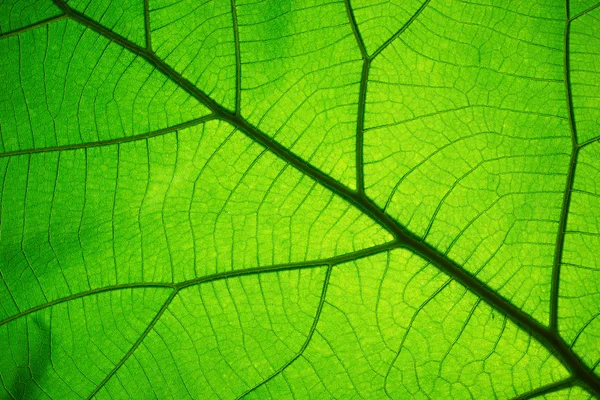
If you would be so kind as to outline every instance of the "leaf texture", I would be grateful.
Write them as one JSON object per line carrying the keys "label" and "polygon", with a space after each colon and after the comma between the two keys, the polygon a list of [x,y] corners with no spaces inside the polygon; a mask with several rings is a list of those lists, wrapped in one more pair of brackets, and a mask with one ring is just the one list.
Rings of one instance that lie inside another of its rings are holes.
{"label": "leaf texture", "polygon": [[600,397],[600,141],[600,22],[600,5],[593,1],[383,0],[286,1],[59,0],[8,0],[0,4],[0,285],[0,399],[289,399],[312,398],[592,399]]}

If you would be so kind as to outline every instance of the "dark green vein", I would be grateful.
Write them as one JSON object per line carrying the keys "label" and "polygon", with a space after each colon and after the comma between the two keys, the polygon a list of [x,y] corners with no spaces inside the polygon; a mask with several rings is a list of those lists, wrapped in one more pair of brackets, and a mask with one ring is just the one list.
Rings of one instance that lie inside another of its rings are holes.
{"label": "dark green vein", "polygon": [[386,48],[398,37],[413,23],[427,6],[431,0],[425,0],[419,8],[407,22],[393,35],[384,43],[372,54],[370,58],[372,60],[376,57]]}
{"label": "dark green vein", "polygon": [[370,64],[370,60],[367,53],[362,36],[361,35],[349,0],[345,0],[346,12],[357,44],[360,50],[363,62],[359,91],[356,132],[356,136],[355,140],[356,146],[355,152],[356,174],[356,187],[359,194],[364,194],[364,125],[367,87]]}
{"label": "dark green vein", "polygon": [[174,290],[161,307],[155,316],[144,331],[139,337],[129,350],[123,357],[106,376],[103,380],[86,399],[91,400],[105,385],[114,375],[120,368],[130,357],[132,355],[154,327],[162,315],[168,307],[177,294],[177,290]]}
{"label": "dark green vein", "polygon": [[[406,229],[367,198],[352,190],[303,160],[241,117],[227,110],[153,54],[127,40],[68,7],[62,0],[53,0],[70,17],[91,29],[113,40],[146,60],[183,89],[210,108],[216,117],[231,124],[276,155],[339,196],[345,199],[386,229],[406,248],[416,253],[452,277],[464,286],[479,296],[486,302],[500,311],[530,334],[552,353],[558,357],[568,370],[592,391],[600,396],[600,379],[588,371],[581,359],[570,350],[560,337],[511,303],[450,259]],[[429,2],[428,0],[398,32],[375,53],[371,56],[371,60],[377,55],[412,23]]]}
{"label": "dark green vein", "polygon": [[576,125],[573,104],[570,64],[570,34],[571,22],[569,19],[568,9],[569,5],[569,0],[566,0],[566,8],[567,6],[566,19],[564,33],[564,81],[566,98],[566,102],[571,138],[573,143],[573,147],[576,148],[578,141]]}
{"label": "dark green vein", "polygon": [[600,142],[600,137],[597,137],[590,139],[578,145],[579,149],[580,149],[591,144],[592,143],[596,142]]}
{"label": "dark green vein", "polygon": [[344,0],[345,5],[348,19],[350,24],[356,41],[361,53],[363,60],[368,59],[368,54],[362,37],[358,28],[358,27],[350,0]]}
{"label": "dark green vein", "polygon": [[152,51],[151,30],[150,19],[149,0],[144,0],[143,6],[144,8],[144,19],[145,31],[146,49],[150,51]]}
{"label": "dark green vein", "polygon": [[558,304],[560,280],[560,272],[568,217],[578,154],[577,134],[572,96],[570,72],[570,53],[569,49],[570,41],[569,0],[565,1],[566,12],[564,36],[564,81],[566,104],[572,144],[572,149],[571,158],[569,164],[562,205],[556,241],[552,272],[551,285],[550,310],[550,321],[549,326],[552,331],[558,332]]}
{"label": "dark green vein", "polygon": [[564,245],[567,228],[568,217],[576,169],[578,150],[576,147],[572,152],[565,187],[559,220],[552,271],[550,305],[550,321],[549,325],[551,330],[558,332],[558,305],[560,281],[560,275]]}
{"label": "dark green vein", "polygon": [[364,59],[360,83],[356,134],[356,169],[357,191],[358,193],[363,195],[365,194],[364,167],[364,127],[366,103],[367,88],[370,63],[369,59]]}
{"label": "dark green vein", "polygon": [[241,53],[238,24],[236,4],[235,5],[235,0],[231,0],[231,9],[233,21],[233,30],[235,47],[236,67],[236,83],[235,106],[235,114],[240,116],[241,110]]}
{"label": "dark green vein", "polygon": [[73,150],[110,145],[119,144],[147,139],[163,135],[203,123],[211,120],[215,118],[213,115],[208,115],[176,125],[143,134],[120,138],[112,139],[101,141],[81,143],[68,145],[47,147],[32,149],[19,150],[0,153],[0,158],[28,154],[43,153],[59,151]]}
{"label": "dark green vein", "polygon": [[581,336],[582,333],[588,328],[590,324],[596,320],[600,315],[600,312],[596,313],[590,317],[588,319],[579,329],[577,333],[573,338],[571,341],[570,348],[574,347]]}
{"label": "dark green vein", "polygon": [[308,333],[306,339],[297,354],[292,357],[291,359],[261,382],[250,388],[236,398],[238,400],[243,398],[279,375],[300,357],[301,357],[310,343],[315,332],[322,312],[325,301],[333,266],[329,264],[324,281],[319,303],[312,324]]}
{"label": "dark green vein", "polygon": [[48,302],[31,308],[9,317],[1,321],[0,322],[0,327],[17,319],[41,310],[63,303],[85,297],[107,292],[122,290],[144,288],[167,288],[176,289],[175,285],[167,283],[141,283],[123,284],[103,287],[82,292],[54,300]]}
{"label": "dark green vein", "polygon": [[391,250],[398,247],[398,243],[394,242],[391,242],[380,245],[371,247],[354,252],[332,257],[321,259],[259,267],[228,271],[209,275],[180,282],[181,283],[154,283],[150,282],[132,283],[115,285],[94,289],[57,299],[21,312],[0,321],[0,326],[27,315],[55,305],[80,298],[105,292],[130,289],[143,288],[170,288],[177,291],[195,285],[227,279],[258,274],[319,267],[326,265],[331,266],[351,261],[355,261],[367,257]]}
{"label": "dark green vein", "polygon": [[565,379],[545,385],[523,394],[513,398],[512,400],[525,400],[548,394],[572,387],[576,385],[575,379],[571,377]]}
{"label": "dark green vein", "polygon": [[18,29],[0,34],[0,40],[11,36],[18,35],[22,33],[54,22],[59,21],[68,17],[64,14],[61,15],[42,20],[36,23],[22,27]]}
{"label": "dark green vein", "polygon": [[599,7],[600,7],[600,3],[598,3],[593,6],[592,6],[585,10],[570,18],[569,21],[571,22],[581,17],[582,16],[587,14]]}
{"label": "dark green vein", "polygon": [[187,287],[203,283],[230,278],[269,272],[276,272],[288,270],[311,268],[327,265],[331,266],[351,261],[354,261],[400,247],[398,243],[394,241],[354,252],[328,258],[308,261],[282,264],[270,266],[250,268],[241,270],[229,271],[215,274],[204,277],[197,278],[182,282],[175,285],[178,290]]}

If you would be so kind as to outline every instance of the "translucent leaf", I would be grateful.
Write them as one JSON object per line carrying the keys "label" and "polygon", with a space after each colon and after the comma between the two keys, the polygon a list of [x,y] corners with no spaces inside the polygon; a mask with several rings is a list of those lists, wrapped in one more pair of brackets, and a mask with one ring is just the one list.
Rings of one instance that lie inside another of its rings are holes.
{"label": "translucent leaf", "polygon": [[350,399],[600,399],[600,108],[600,4],[595,1],[447,0],[265,0],[126,0],[10,0],[0,3],[0,361],[0,399]]}

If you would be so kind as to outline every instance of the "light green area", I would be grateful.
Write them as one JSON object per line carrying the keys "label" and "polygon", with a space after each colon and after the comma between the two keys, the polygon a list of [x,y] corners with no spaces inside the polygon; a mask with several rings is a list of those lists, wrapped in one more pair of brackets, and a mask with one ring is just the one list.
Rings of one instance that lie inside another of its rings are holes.
{"label": "light green area", "polygon": [[5,262],[3,270],[4,285],[0,286],[4,317],[11,315],[18,309],[25,309],[63,296],[110,285],[140,282],[179,282],[220,272],[331,257],[383,243],[391,238],[382,228],[349,204],[272,155],[243,135],[224,123],[211,122],[172,134],[148,140],[95,148],[0,159],[0,175],[5,177],[2,192],[0,217],[3,223],[1,257]]}
{"label": "light green area", "polygon": [[593,1],[519,0],[214,0],[68,0],[76,12],[60,18],[53,1],[0,1],[0,399],[512,399],[516,398],[587,399],[600,395],[600,145],[599,79],[600,7],[566,23],[567,6],[572,17],[596,5]]}
{"label": "light green area", "polygon": [[407,399],[448,398],[465,399],[510,398],[544,384],[566,377],[566,372],[554,358],[538,344],[531,342],[527,334],[439,271],[404,249],[334,267],[324,308],[314,336],[302,359],[254,393],[250,398],[354,398],[377,399],[384,398]]}
{"label": "light green area", "polygon": [[62,14],[61,10],[57,7],[49,0],[4,0],[0,2],[0,35],[37,24],[50,18],[58,16]]}
{"label": "light green area", "polygon": [[152,0],[150,4],[150,22],[153,50],[178,72],[229,110],[234,110],[236,91],[236,53],[230,0],[206,0],[202,1],[192,0]]}
{"label": "light green area", "polygon": [[429,5],[415,23],[373,62],[368,93],[365,140],[366,184],[367,194],[412,231],[449,255],[517,305],[543,322],[548,322],[549,289],[554,247],[571,147],[563,78],[563,9],[553,2],[524,14],[522,1],[507,2],[503,8],[487,7],[477,4],[437,1]]}
{"label": "light green area", "polygon": [[0,398],[39,399],[74,399],[85,398],[110,372],[119,362],[154,318],[170,293],[167,289],[127,289],[94,294],[55,305],[30,314],[0,326],[0,379],[3,384],[0,388]]}
{"label": "light green area", "polygon": [[593,11],[580,17],[571,23],[570,45],[571,55],[571,78],[574,110],[577,123],[578,142],[583,143],[591,139],[600,137],[600,11],[600,7]]}
{"label": "light green area", "polygon": [[563,278],[560,288],[560,313],[559,328],[568,343],[573,345],[590,367],[595,366],[600,359],[600,292],[600,259],[599,255],[600,243],[600,141],[581,149],[578,159],[566,235],[561,269]]}
{"label": "light green area", "polygon": [[118,138],[146,133],[190,120],[207,114],[206,108],[162,74],[154,69],[142,59],[118,45],[75,22],[63,20],[0,41],[0,53],[5,54],[0,60],[0,111],[2,115],[1,144],[4,151],[11,151],[77,144]]}
{"label": "light green area", "polygon": [[68,5],[81,13],[108,28],[117,34],[126,38],[140,46],[145,46],[146,42],[145,35],[144,8],[143,9],[144,0],[113,0],[105,1],[83,0],[68,0]]}
{"label": "light green area", "polygon": [[371,54],[378,50],[384,43],[392,38],[410,19],[426,0],[385,0],[381,1],[363,0],[352,0],[351,3],[357,23],[361,33],[367,52]]}
{"label": "light green area", "polygon": [[140,398],[174,399],[193,398],[235,398],[249,388],[259,383],[284,365],[298,353],[306,340],[316,313],[322,291],[325,268],[266,274],[210,283],[182,290],[140,348],[111,381],[98,395],[99,399],[129,398],[134,392]]}
{"label": "light green area", "polygon": [[253,1],[237,1],[242,66],[242,115],[299,156],[350,187],[355,186],[355,143],[360,75],[361,71],[361,55],[354,38],[343,1],[325,2],[318,0],[257,2]]}

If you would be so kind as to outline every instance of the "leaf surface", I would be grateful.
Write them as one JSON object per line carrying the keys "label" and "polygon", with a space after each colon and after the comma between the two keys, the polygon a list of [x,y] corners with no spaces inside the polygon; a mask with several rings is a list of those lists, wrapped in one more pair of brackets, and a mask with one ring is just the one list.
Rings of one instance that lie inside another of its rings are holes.
{"label": "leaf surface", "polygon": [[600,205],[599,78],[600,8],[594,1],[408,1],[320,1],[12,0],[0,3],[0,140],[0,354],[0,397],[9,399],[248,398],[329,398],[584,399],[600,397],[600,262]]}

